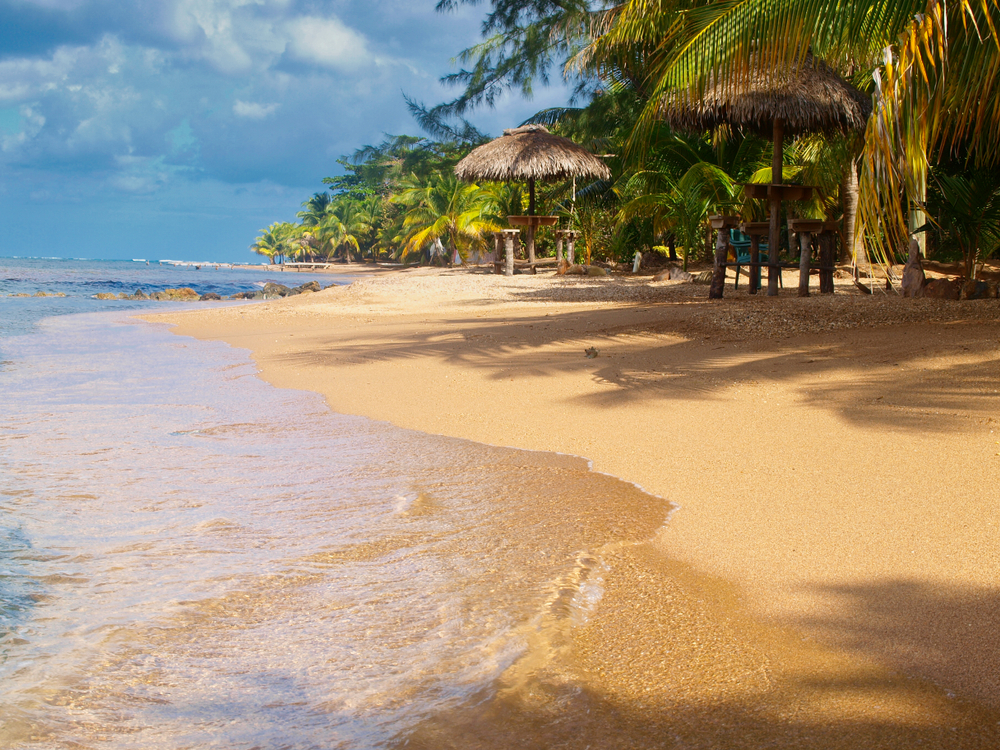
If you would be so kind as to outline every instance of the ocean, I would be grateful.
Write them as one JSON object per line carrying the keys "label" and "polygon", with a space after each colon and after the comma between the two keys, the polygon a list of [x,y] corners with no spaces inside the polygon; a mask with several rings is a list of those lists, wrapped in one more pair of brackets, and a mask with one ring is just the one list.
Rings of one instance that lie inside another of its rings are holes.
{"label": "ocean", "polygon": [[[363,418],[336,414],[314,393],[277,389],[259,379],[247,351],[173,335],[167,326],[136,320],[136,310],[175,309],[179,303],[99,301],[92,294],[185,286],[226,295],[276,281],[290,285],[287,274],[110,261],[0,259],[0,748],[379,748],[403,746],[419,727],[448,725],[449,716],[485,704],[558,656],[571,631],[599,609],[609,551],[635,540],[628,507],[665,521],[670,506],[613,477],[592,473],[582,458],[493,447],[403,430]],[[13,297],[42,291],[66,297]]]}

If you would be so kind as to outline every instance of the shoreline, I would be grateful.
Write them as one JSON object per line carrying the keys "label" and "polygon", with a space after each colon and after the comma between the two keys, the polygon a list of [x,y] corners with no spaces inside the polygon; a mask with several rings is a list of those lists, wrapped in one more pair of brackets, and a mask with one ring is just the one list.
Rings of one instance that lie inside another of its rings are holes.
{"label": "shoreline", "polygon": [[[782,742],[807,729],[814,747],[854,747],[878,737],[881,746],[991,747],[1000,741],[997,637],[991,632],[1000,612],[995,585],[997,512],[989,498],[998,476],[994,422],[1000,400],[993,387],[1000,302],[947,303],[862,297],[841,286],[835,298],[749,298],[742,292],[708,304],[705,287],[629,279],[570,280],[548,276],[495,277],[443,270],[416,269],[382,274],[338,289],[256,305],[147,316],[178,324],[175,332],[250,349],[264,379],[275,385],[320,392],[336,412],[362,415],[412,429],[484,443],[584,456],[595,471],[621,478],[676,506],[656,537],[617,554],[599,613],[574,635],[574,671],[585,678],[588,709],[612,727],[626,706],[638,726],[660,727],[667,704],[689,716],[695,737],[729,743],[706,707],[715,706],[764,742]],[[505,721],[537,728],[539,718],[518,700],[493,704]],[[558,704],[560,715],[576,715],[582,708],[572,701]],[[958,743],[948,727],[963,727]]]}

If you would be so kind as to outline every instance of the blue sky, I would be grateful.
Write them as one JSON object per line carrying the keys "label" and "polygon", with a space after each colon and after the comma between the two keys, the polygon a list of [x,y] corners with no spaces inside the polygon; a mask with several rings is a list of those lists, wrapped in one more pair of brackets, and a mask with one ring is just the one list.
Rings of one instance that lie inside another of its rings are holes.
{"label": "blue sky", "polygon": [[[390,134],[421,134],[406,109],[402,94],[433,105],[457,93],[439,84],[439,77],[452,71],[455,54],[477,41],[484,5],[446,14],[434,12],[435,0],[0,0],[0,255],[257,261],[247,249],[260,229],[273,221],[292,220],[303,199],[322,188],[321,178],[339,173],[334,159]],[[495,136],[539,109],[566,103],[567,93],[560,85],[538,91],[531,102],[514,97],[471,119],[483,130]]]}

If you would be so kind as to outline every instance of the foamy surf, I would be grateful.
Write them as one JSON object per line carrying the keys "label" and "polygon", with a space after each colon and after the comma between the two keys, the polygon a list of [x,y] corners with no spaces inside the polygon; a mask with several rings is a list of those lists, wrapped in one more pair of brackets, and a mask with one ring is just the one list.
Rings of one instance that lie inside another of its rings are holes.
{"label": "foamy surf", "polygon": [[255,378],[246,354],[221,345],[179,340],[163,328],[98,314],[48,320],[37,334],[8,340],[5,355],[17,365],[2,373],[4,393],[16,393],[0,441],[0,468],[6,480],[0,508],[12,576],[0,578],[1,608],[5,659],[0,669],[0,740],[23,747],[382,747],[399,742],[428,717],[511,688],[558,663],[569,632],[599,608],[604,570],[600,551],[629,537],[622,503],[667,511],[666,504],[610,477],[589,473],[580,459],[495,448],[397,430],[382,424],[331,414],[317,395],[275,389]]}

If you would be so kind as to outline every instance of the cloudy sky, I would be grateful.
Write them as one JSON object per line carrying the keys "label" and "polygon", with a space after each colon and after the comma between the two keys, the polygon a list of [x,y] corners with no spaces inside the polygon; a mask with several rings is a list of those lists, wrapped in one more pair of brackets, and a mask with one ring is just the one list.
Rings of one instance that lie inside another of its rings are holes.
{"label": "cloudy sky", "polygon": [[[457,93],[440,85],[439,77],[452,71],[454,55],[477,41],[483,6],[446,14],[434,12],[435,0],[0,0],[0,255],[209,260],[260,260],[246,250],[260,229],[273,221],[291,221],[304,198],[322,188],[321,178],[338,173],[335,159],[390,134],[421,134],[406,109],[402,93],[431,105],[449,99]],[[540,90],[532,102],[512,99],[472,119],[482,130],[495,135],[544,107],[566,103],[564,89]]]}

